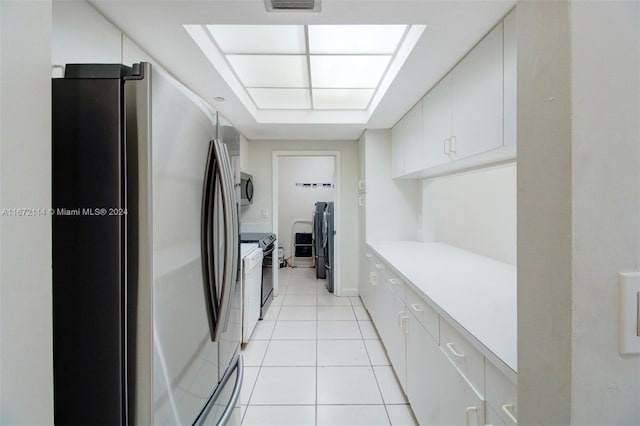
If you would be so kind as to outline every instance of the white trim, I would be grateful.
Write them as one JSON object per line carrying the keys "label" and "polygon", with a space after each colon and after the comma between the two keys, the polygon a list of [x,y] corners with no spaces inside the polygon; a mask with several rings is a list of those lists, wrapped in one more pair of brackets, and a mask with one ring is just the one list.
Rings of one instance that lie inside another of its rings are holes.
{"label": "white trim", "polygon": [[[272,156],[272,232],[278,235],[278,164],[279,157],[296,156],[308,157],[309,156],[315,156],[334,157],[335,184],[334,201],[336,208],[334,209],[335,219],[334,223],[335,227],[335,237],[334,241],[335,255],[335,272],[334,294],[337,296],[350,296],[353,294],[343,294],[341,276],[342,268],[341,264],[342,238],[342,227],[341,212],[343,205],[341,198],[341,152],[333,150],[321,151],[317,150],[311,151],[298,150],[292,151],[283,151],[273,150]],[[277,289],[273,290],[277,295]]]}

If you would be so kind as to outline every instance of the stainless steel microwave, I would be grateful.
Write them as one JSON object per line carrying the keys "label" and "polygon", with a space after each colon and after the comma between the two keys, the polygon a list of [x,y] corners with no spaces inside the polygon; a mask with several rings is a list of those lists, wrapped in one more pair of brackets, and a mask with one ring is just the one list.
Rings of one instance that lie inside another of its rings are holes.
{"label": "stainless steel microwave", "polygon": [[254,191],[252,179],[253,179],[252,175],[245,173],[241,172],[240,177],[240,192],[241,196],[240,203],[243,207],[244,206],[252,204],[253,200],[253,195]]}

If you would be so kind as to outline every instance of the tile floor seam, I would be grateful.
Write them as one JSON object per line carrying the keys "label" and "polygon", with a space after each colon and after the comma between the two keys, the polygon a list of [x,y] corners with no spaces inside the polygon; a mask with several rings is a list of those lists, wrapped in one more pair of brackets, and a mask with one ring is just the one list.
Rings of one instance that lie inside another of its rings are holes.
{"label": "tile floor seam", "polygon": [[[315,305],[307,304],[285,304],[287,294],[293,296],[290,300],[302,301],[311,299],[311,294],[298,294],[300,285],[295,285],[296,281],[292,272],[283,282],[283,290],[277,297],[282,299],[277,305],[278,311],[273,320],[273,326],[269,332],[264,334],[269,339],[250,339],[266,341],[266,345],[259,363],[257,375],[249,396],[243,416],[243,421],[250,407],[309,407],[314,406],[314,415],[313,424],[318,426],[320,414],[319,407],[339,406],[344,407],[369,406],[373,407],[382,405],[388,424],[391,424],[391,415],[386,405],[407,406],[407,404],[394,403],[386,404],[381,387],[381,380],[376,373],[374,358],[372,354],[373,347],[367,346],[366,340],[381,342],[376,329],[361,302],[356,303],[355,297],[348,297],[349,303],[329,303],[327,298],[320,298],[321,286],[316,282]],[[260,376],[266,369],[275,368],[309,368],[314,367],[315,373],[315,404],[277,403],[251,403],[254,398]],[[319,386],[320,368],[332,369],[337,368],[365,368],[369,371],[375,381],[380,403],[349,403],[331,402],[319,403]],[[288,342],[314,341],[315,347],[315,365],[311,366],[283,365],[264,365],[273,341]],[[274,338],[279,324],[290,322],[310,322],[314,320],[298,320],[280,318],[284,307],[313,308],[315,313],[315,339],[285,338]],[[323,346],[346,341],[359,342],[366,356],[367,364],[330,364],[331,360],[325,361],[326,365],[320,365],[320,342]],[[348,322],[356,321],[354,325],[358,332],[358,338],[338,338],[329,334],[322,334],[329,337],[320,338],[320,325],[339,321]],[[348,310],[352,316],[351,320],[335,319],[336,312],[345,312],[343,308],[348,306],[352,309]],[[366,324],[361,321],[367,321],[369,325],[366,334],[363,328]],[[332,319],[320,319],[320,317],[331,317],[330,312],[335,315]],[[323,412],[326,421],[327,412],[325,408]],[[337,309],[323,309],[325,308],[339,308]],[[390,365],[377,365],[383,367]]]}

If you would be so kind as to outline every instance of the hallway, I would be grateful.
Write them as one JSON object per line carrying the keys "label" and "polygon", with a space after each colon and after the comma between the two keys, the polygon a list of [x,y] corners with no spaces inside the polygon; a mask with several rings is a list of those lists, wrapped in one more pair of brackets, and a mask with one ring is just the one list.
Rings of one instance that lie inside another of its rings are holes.
{"label": "hallway", "polygon": [[241,398],[244,425],[416,425],[411,412],[374,327],[359,297],[336,297],[326,291],[324,280],[316,280],[313,268],[284,268],[279,271],[280,295],[275,298],[264,320],[259,322],[248,344],[243,348],[245,375]]}

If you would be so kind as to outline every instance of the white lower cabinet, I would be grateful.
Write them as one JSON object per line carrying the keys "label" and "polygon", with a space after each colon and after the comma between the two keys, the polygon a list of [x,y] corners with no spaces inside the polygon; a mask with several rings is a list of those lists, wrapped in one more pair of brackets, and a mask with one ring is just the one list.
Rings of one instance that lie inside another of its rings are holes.
{"label": "white lower cabinet", "polygon": [[438,359],[440,355],[438,343],[422,325],[415,315],[409,313],[408,318],[406,341],[407,357],[407,381],[406,394],[419,425],[431,425],[438,424],[440,391],[438,375]]}
{"label": "white lower cabinet", "polygon": [[440,321],[440,344],[441,350],[445,353],[449,360],[479,396],[484,399],[485,379],[484,370],[485,366],[484,357],[471,343],[460,334],[446,321]]}
{"label": "white lower cabinet", "polygon": [[475,391],[460,373],[441,348],[437,363],[438,367],[439,387],[440,391],[438,415],[434,424],[457,426],[484,425],[484,401]]}
{"label": "white lower cabinet", "polygon": [[501,421],[491,419],[491,421],[487,420],[487,424],[494,424],[517,425],[517,384],[512,380],[503,374],[492,364],[486,363],[485,369],[486,385],[486,393],[487,411],[493,409]]}
{"label": "white lower cabinet", "polygon": [[386,279],[378,285],[378,295],[381,302],[378,306],[379,314],[379,320],[375,324],[397,377],[403,389],[406,393],[406,375],[407,371],[405,337],[406,323],[407,317],[404,303],[394,292],[389,281],[388,275],[382,274]]}
{"label": "white lower cabinet", "polygon": [[377,324],[383,323],[385,318],[384,313],[385,305],[381,289],[384,285],[384,274],[386,267],[375,256],[371,262],[370,266],[369,279],[371,293],[369,306],[366,307],[380,334],[379,328]]}
{"label": "white lower cabinet", "polygon": [[373,311],[375,311],[376,299],[376,282],[377,278],[374,269],[375,258],[371,253],[367,252],[365,256],[363,269],[365,276],[361,282],[362,284],[359,289],[359,293],[364,305],[373,319]]}
{"label": "white lower cabinet", "polygon": [[486,406],[485,421],[485,425],[488,426],[507,426],[507,425],[491,406],[487,404]]}
{"label": "white lower cabinet", "polygon": [[360,291],[363,302],[370,314],[403,390],[420,425],[462,426],[493,425],[517,425],[517,377],[515,373],[507,374],[502,372],[511,371],[504,365],[501,371],[465,337],[462,330],[436,312],[425,296],[421,297],[411,285],[400,280],[389,265],[372,253],[368,253],[365,260],[369,276]]}

